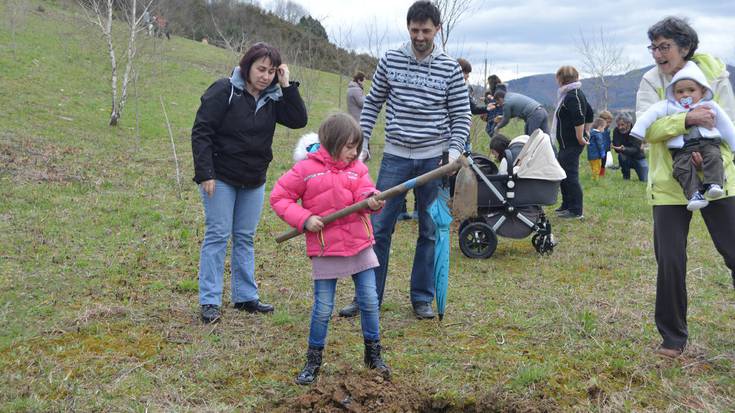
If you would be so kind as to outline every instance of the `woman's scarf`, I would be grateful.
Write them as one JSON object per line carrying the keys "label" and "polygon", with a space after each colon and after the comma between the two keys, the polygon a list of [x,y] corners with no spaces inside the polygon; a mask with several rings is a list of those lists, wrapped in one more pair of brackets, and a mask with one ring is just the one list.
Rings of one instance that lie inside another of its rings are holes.
{"label": "woman's scarf", "polygon": [[554,116],[552,121],[551,132],[550,137],[555,138],[556,136],[556,131],[558,124],[558,112],[563,101],[567,93],[572,90],[580,89],[582,85],[580,81],[576,81],[562,86],[558,88],[557,95],[557,101],[556,108],[554,112]]}

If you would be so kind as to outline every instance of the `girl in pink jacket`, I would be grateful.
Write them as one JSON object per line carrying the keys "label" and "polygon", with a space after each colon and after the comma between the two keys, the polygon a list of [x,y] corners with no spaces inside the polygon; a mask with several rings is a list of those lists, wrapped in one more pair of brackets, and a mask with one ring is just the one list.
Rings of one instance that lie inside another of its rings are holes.
{"label": "girl in pink jacket", "polygon": [[378,211],[385,203],[371,197],[378,193],[368,173],[367,166],[357,158],[361,152],[363,139],[359,124],[346,113],[330,115],[321,125],[318,134],[319,144],[311,147],[305,159],[299,161],[278,180],[270,196],[270,203],[276,213],[288,224],[306,233],[307,255],[311,258],[314,283],[314,302],[312,311],[306,364],[295,380],[299,384],[311,384],[319,372],[330,319],[333,309],[337,279],[352,276],[355,286],[365,346],[364,361],[368,368],[376,369],[386,378],[390,378],[390,370],[382,360],[379,330],[379,310],[374,270],[379,264],[372,247],[374,240],[371,223],[368,217],[369,210],[360,211],[326,225],[319,218],[366,199],[371,211]]}

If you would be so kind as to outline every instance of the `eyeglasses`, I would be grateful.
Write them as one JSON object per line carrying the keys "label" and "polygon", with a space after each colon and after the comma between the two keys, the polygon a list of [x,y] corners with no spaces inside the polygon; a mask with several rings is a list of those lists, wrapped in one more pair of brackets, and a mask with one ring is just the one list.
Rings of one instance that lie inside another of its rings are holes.
{"label": "eyeglasses", "polygon": [[653,45],[653,44],[648,46],[647,48],[651,54],[655,53],[658,50],[661,54],[666,53],[671,49],[672,45],[669,43],[664,43],[657,46]]}

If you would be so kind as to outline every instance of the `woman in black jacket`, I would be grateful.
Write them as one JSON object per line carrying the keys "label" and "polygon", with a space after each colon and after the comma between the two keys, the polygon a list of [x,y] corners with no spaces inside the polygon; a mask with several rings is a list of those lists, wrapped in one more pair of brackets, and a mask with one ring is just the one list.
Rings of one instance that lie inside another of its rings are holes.
{"label": "woman in black jacket", "polygon": [[567,176],[561,183],[562,203],[560,208],[556,210],[558,216],[564,218],[583,218],[583,194],[579,179],[579,158],[584,148],[588,143],[585,130],[585,124],[593,121],[593,113],[581,88],[578,71],[573,66],[563,66],[556,72],[556,80],[559,85],[557,106],[552,125],[552,135],[557,139],[559,146],[557,158]]}
{"label": "woman in black jacket", "polygon": [[261,313],[273,311],[273,306],[260,301],[254,274],[254,249],[253,242],[263,203],[267,168],[272,159],[272,144],[276,123],[292,128],[303,128],[307,123],[306,107],[299,94],[297,82],[289,82],[288,66],[282,64],[279,50],[265,43],[256,43],[247,51],[230,77],[218,80],[209,87],[202,97],[192,131],[192,148],[195,171],[194,181],[199,184],[204,207],[206,232],[201,249],[199,275],[199,296],[202,322],[211,323],[219,320],[222,299],[224,264],[228,239],[232,237],[231,271],[232,275],[232,300],[235,309]]}

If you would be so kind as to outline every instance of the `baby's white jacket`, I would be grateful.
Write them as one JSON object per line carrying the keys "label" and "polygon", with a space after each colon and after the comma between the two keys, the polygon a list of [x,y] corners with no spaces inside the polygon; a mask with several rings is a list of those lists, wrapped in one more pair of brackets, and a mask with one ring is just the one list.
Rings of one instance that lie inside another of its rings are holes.
{"label": "baby's white jacket", "polygon": [[[722,108],[713,100],[713,93],[704,75],[694,62],[689,61],[682,69],[677,72],[666,89],[666,99],[660,101],[653,105],[638,118],[631,131],[631,135],[643,141],[647,129],[659,118],[674,114],[688,111],[700,106],[708,106],[715,114],[715,128],[709,129],[699,126],[695,126],[703,138],[719,138],[727,143],[731,150],[735,151],[735,127],[732,121]],[[673,85],[680,79],[690,79],[704,86],[706,90],[705,96],[698,102],[688,107],[683,106],[674,99]],[[680,135],[670,139],[667,143],[668,148],[682,148],[684,144],[684,136]]]}

